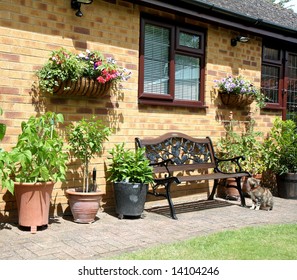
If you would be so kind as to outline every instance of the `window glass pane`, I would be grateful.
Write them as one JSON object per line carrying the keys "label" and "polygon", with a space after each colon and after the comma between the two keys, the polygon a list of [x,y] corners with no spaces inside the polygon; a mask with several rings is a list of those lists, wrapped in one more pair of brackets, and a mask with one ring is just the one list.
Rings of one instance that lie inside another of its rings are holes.
{"label": "window glass pane", "polygon": [[261,83],[261,87],[262,91],[265,95],[268,103],[277,103],[279,102],[278,98],[279,82],[280,77],[278,76],[280,75],[278,67],[264,65],[262,66]]}
{"label": "window glass pane", "polygon": [[270,48],[266,47],[264,47],[263,52],[263,58],[267,60],[280,60],[280,51],[277,49]]}
{"label": "window glass pane", "polygon": [[297,122],[297,55],[289,54],[288,57],[288,79],[287,100],[287,119],[291,119]]}
{"label": "window glass pane", "polygon": [[179,35],[179,45],[191,48],[199,49],[200,47],[200,36],[195,35],[193,34],[182,32],[180,32]]}
{"label": "window glass pane", "polygon": [[181,55],[176,55],[175,58],[175,98],[185,100],[195,100],[195,101],[199,100],[199,96],[200,66],[200,60],[199,58]]}
{"label": "window glass pane", "polygon": [[166,28],[152,25],[150,24],[146,24],[145,29],[145,35],[144,58],[144,92],[149,93],[164,94],[168,94],[169,70],[168,66],[169,60],[170,34],[170,30]]}

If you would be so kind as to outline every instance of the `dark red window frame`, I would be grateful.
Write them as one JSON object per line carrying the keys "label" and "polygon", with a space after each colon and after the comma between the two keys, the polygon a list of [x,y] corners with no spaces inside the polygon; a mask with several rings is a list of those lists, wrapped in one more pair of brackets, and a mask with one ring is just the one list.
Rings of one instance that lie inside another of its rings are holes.
{"label": "dark red window frame", "polygon": [[[206,31],[199,27],[182,24],[146,15],[142,15],[141,19],[140,34],[140,45],[139,68],[139,103],[143,104],[160,105],[191,107],[205,108],[204,101],[205,52],[205,43]],[[147,23],[158,26],[167,28],[170,32],[169,69],[169,94],[148,93],[144,92],[144,28]],[[176,54],[184,55],[192,57],[196,57],[200,59],[199,96],[199,100],[196,101],[192,100],[183,100],[174,98],[175,77],[175,63],[174,58]],[[179,36],[180,32],[187,32],[199,36],[200,40],[200,49],[195,49],[179,45]]]}
{"label": "dark red window frame", "polygon": [[[279,73],[278,82],[278,102],[267,102],[265,108],[270,109],[283,109],[284,104],[283,103],[283,97],[284,79],[283,52],[279,47],[274,44],[268,43],[264,43],[262,51],[262,66],[261,75],[266,74],[265,72],[264,74],[264,68],[265,66],[270,67],[274,67],[272,68],[278,69]],[[279,51],[279,55],[278,59],[269,59],[265,57],[266,49],[269,48],[274,49]],[[262,83],[264,82],[262,79]],[[264,93],[265,95],[265,91],[264,89]]]}

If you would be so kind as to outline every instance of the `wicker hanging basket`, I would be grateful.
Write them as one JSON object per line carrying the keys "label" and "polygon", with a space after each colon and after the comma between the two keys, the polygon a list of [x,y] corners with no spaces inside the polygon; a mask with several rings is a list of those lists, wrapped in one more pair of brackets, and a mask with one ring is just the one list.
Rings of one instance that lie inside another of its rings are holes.
{"label": "wicker hanging basket", "polygon": [[235,94],[224,92],[219,92],[219,95],[223,104],[226,105],[230,106],[243,107],[250,105],[254,100],[254,97],[250,95],[242,94]]}
{"label": "wicker hanging basket", "polygon": [[85,96],[94,97],[106,95],[109,93],[112,83],[113,82],[107,82],[103,84],[98,82],[95,80],[88,78],[83,78],[85,77],[81,78],[76,81],[72,81],[70,80],[60,83],[58,87],[54,88],[54,95],[64,95],[81,96]]}

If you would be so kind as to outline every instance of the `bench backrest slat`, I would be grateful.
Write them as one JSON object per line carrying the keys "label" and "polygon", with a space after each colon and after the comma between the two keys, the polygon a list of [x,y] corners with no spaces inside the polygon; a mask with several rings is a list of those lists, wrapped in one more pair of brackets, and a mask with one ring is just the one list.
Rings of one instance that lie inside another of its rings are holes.
{"label": "bench backrest slat", "polygon": [[[209,137],[203,138],[196,138],[177,132],[171,132],[155,138],[149,138],[145,139],[135,138],[137,147],[145,147],[146,153],[146,157],[150,160],[151,164],[157,163],[167,159],[172,159],[175,164],[170,166],[170,170],[175,171],[181,170],[202,169],[215,168],[216,166],[212,143]],[[154,171],[157,172],[163,172],[164,168],[160,167],[156,167]]]}

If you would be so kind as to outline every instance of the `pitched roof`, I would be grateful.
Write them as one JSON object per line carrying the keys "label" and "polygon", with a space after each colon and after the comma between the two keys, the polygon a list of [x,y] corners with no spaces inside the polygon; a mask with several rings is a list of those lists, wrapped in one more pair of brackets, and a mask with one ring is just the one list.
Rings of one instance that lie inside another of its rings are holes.
{"label": "pitched roof", "polygon": [[280,5],[274,4],[268,0],[248,0],[244,1],[236,0],[192,0],[186,2],[191,2],[194,4],[199,4],[213,6],[213,8],[220,8],[223,10],[242,16],[253,18],[262,22],[281,27],[297,31],[297,13],[294,13],[292,10],[280,7]]}
{"label": "pitched roof", "polygon": [[158,9],[182,14],[202,20],[212,22],[236,29],[243,30],[253,33],[284,41],[285,42],[297,44],[297,13],[295,13],[289,9],[283,8],[276,4],[274,4],[268,0],[170,0],[124,0],[126,1],[133,2],[137,4]]}

